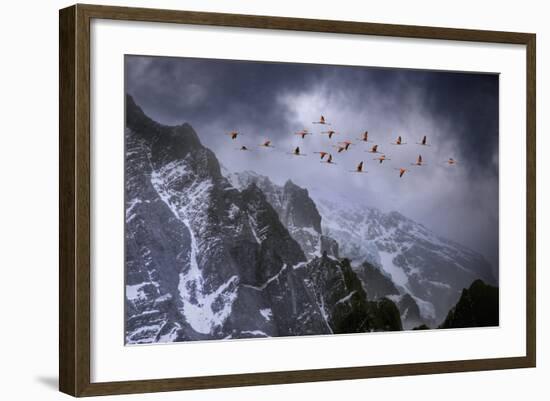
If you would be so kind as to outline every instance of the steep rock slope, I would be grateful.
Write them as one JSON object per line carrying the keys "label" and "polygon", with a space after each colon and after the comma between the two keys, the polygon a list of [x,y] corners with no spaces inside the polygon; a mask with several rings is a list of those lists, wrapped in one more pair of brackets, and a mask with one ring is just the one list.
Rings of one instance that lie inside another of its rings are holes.
{"label": "steep rock slope", "polygon": [[458,302],[449,312],[445,320],[439,328],[455,328],[474,327],[499,326],[499,288],[486,284],[481,280],[476,280],[467,288],[463,289],[461,296]]}
{"label": "steep rock slope", "polygon": [[[128,314],[127,323],[127,342],[137,342],[224,337],[235,319],[228,319],[242,283],[260,285],[278,272],[285,265],[292,266],[305,261],[304,254],[279,221],[277,215],[258,189],[252,186],[242,193],[233,188],[221,174],[219,164],[214,154],[202,145],[193,129],[187,124],[176,127],[164,127],[147,118],[129,96],[127,100],[126,158],[126,253]],[[258,312],[257,320],[264,319]]]}
{"label": "steep rock slope", "polygon": [[[203,146],[193,128],[188,124],[172,127],[163,126],[149,119],[130,97],[126,98],[125,226],[126,290],[126,344],[139,343],[369,331],[400,328],[390,311],[388,316],[384,315],[388,309],[375,308],[369,303],[355,274],[348,263],[328,257],[306,256],[260,188],[253,181],[239,190],[222,176],[219,163],[213,152]],[[286,225],[304,225],[315,221],[316,215],[310,215],[305,223],[290,212],[285,219]],[[288,199],[302,196],[299,191]]]}
{"label": "steep rock slope", "polygon": [[309,195],[308,190],[297,185],[289,180],[282,186],[274,184],[268,177],[260,175],[252,171],[246,171],[235,173],[230,173],[226,176],[236,188],[244,188],[253,183],[259,187],[265,195],[268,201],[277,212],[281,221],[289,231],[291,235],[300,245],[308,259],[319,256],[325,251],[330,255],[338,257],[338,243],[333,239],[323,234],[321,227],[321,217],[314,202]]}
{"label": "steep rock slope", "polygon": [[353,269],[362,282],[365,289],[368,295],[369,300],[371,300],[394,295],[399,295],[400,293],[388,274],[384,272],[381,268],[373,265],[368,262],[363,262],[362,264],[354,267]]}
{"label": "steep rock slope", "polygon": [[356,273],[366,291],[369,300],[377,300],[383,298],[387,298],[393,301],[396,305],[399,311],[402,324],[404,329],[411,329],[425,322],[421,315],[420,309],[417,303],[409,293],[401,293],[394,283],[389,275],[381,267],[375,266],[366,261],[361,264],[352,268]]}
{"label": "steep rock slope", "polygon": [[[268,177],[249,171],[236,173],[228,173],[227,177],[235,187],[242,188],[252,183],[256,184],[264,193],[268,201],[277,211],[283,223],[301,246],[309,258],[313,257],[324,251],[329,255],[339,256],[339,243],[329,236],[322,234],[324,225],[315,202],[310,198],[307,190],[298,186],[289,180],[282,186],[275,185]],[[408,296],[401,302],[403,289],[399,290],[392,280],[391,275],[387,273],[376,264],[367,262],[368,258],[356,259],[352,267],[361,281],[370,301],[374,301],[384,297],[393,296],[403,319],[403,326],[410,329],[423,320],[415,313],[419,308],[415,300]],[[353,256],[358,255],[354,252],[350,252],[349,242],[344,242],[342,249]],[[364,243],[352,243],[360,253],[366,251],[362,248]],[[431,321],[433,308],[427,303],[423,303],[429,307],[425,310]],[[353,230],[354,222],[347,222],[347,229]],[[341,253],[343,257],[351,256],[347,253]],[[357,263],[362,259],[364,263]],[[366,253],[370,255],[368,248]]]}

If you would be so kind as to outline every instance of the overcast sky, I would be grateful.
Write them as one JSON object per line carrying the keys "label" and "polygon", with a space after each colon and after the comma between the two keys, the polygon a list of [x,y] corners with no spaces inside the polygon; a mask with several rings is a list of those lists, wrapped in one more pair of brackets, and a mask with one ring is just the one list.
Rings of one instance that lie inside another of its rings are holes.
{"label": "overcast sky", "polygon": [[[280,185],[289,179],[309,189],[314,197],[365,204],[386,211],[396,210],[445,236],[480,252],[495,266],[498,261],[498,75],[337,66],[158,57],[126,56],[126,90],[151,118],[165,125],[191,124],[204,144],[213,150],[222,164],[230,171],[252,170],[270,177]],[[375,142],[391,161],[379,165],[367,151]],[[321,164],[313,151],[332,151],[336,165]],[[355,142],[348,151],[339,155],[332,146],[345,139]],[[364,161],[368,174],[350,173],[360,161]],[[330,140],[319,132],[328,128],[341,133]],[[312,124],[322,114],[332,126],[328,127]],[[234,130],[243,133],[237,141],[231,141],[225,133]],[[373,143],[365,144],[357,140],[366,129]],[[256,146],[268,138],[273,142],[275,149],[266,149]],[[427,164],[421,167],[410,166],[420,153]],[[314,134],[302,139],[293,133],[306,128]],[[297,145],[307,157],[295,157],[288,154]],[[407,145],[395,146],[390,144],[400,134]],[[401,180],[395,168],[404,167],[410,170]],[[456,166],[448,166],[443,162],[451,157],[459,161]],[[429,147],[416,145],[427,134]],[[252,150],[246,153],[237,149],[244,144]]]}

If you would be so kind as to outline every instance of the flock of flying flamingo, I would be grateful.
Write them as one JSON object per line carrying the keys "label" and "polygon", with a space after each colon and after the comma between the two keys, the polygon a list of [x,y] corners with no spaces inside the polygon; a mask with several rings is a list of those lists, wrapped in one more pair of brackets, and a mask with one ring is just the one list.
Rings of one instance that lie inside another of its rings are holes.
{"label": "flock of flying flamingo", "polygon": [[[378,150],[378,144],[374,144],[366,152],[380,155],[372,159],[378,161],[380,165],[385,161],[392,160],[383,153]],[[336,164],[333,157],[332,153],[328,151],[317,151],[313,153],[320,155],[321,162],[330,165]],[[347,152],[354,143],[348,140],[338,142],[332,146],[336,149],[336,153]],[[364,173],[368,172],[364,168],[364,162],[360,161],[354,170],[349,171],[353,173]],[[290,155],[303,157],[307,155],[301,151],[300,146],[298,146],[293,150],[286,153]],[[314,135],[309,130],[305,129],[294,133],[303,140],[309,135]],[[426,165],[420,153],[415,162],[411,163],[411,166],[421,167]],[[335,135],[339,135],[339,133],[331,129],[325,131],[321,131],[320,135],[327,135],[330,140]],[[359,142],[372,143],[369,139],[369,134],[366,130],[360,138],[356,138]],[[322,114],[319,120],[311,123],[325,126],[331,126]],[[257,145],[264,148],[274,148],[271,140],[267,139],[262,143]],[[399,172],[399,178],[403,177],[405,173],[411,171],[405,167],[393,168]],[[233,140],[237,140],[241,134],[237,131],[232,131],[226,134]],[[406,145],[401,136],[398,137],[391,145],[399,146]],[[427,136],[424,134],[420,142],[416,142],[417,145],[424,146],[430,146],[427,141]],[[442,163],[444,163],[450,166],[456,165],[457,161],[451,157]],[[239,151],[250,151],[251,149],[244,145],[240,145]]]}

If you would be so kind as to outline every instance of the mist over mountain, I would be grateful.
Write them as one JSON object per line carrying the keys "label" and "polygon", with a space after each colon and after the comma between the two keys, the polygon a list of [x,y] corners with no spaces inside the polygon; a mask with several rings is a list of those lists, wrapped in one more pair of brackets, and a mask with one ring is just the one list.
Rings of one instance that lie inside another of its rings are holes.
{"label": "mist over mountain", "polygon": [[127,344],[159,342],[362,332],[402,329],[398,308],[389,298],[370,300],[348,259],[338,259],[336,241],[323,238],[315,205],[304,190],[289,184],[285,186],[279,207],[254,181],[238,190],[222,175],[220,165],[214,153],[202,145],[198,135],[188,123],[170,127],[156,123],[145,115],[129,95],[126,99],[126,139],[125,190],[126,216],[125,245],[126,284],[126,319],[125,336]]}
{"label": "mist over mountain", "polygon": [[[486,74],[326,65],[130,55],[125,57],[125,87],[129,94],[126,107],[126,343],[138,343],[428,328],[438,328],[445,324],[476,324],[484,306],[470,290],[475,281],[498,289],[499,243],[498,74]],[[366,151],[375,143],[388,160],[381,163]],[[319,159],[319,152],[334,152],[335,164],[329,165]],[[359,162],[369,174],[352,174]],[[404,177],[395,170],[409,166]],[[309,129],[309,135],[294,135],[302,129]],[[400,136],[405,146],[392,146]],[[274,147],[258,147],[268,139]],[[304,157],[294,157],[296,146]],[[421,156],[424,164],[411,166]],[[346,142],[346,151],[334,150]],[[336,132],[327,136],[327,125]],[[458,162],[448,166],[449,157]]]}
{"label": "mist over mountain", "polygon": [[[480,253],[497,269],[499,252],[499,146],[499,74],[386,68],[302,63],[283,63],[179,57],[159,57],[129,54],[125,59],[125,81],[127,90],[151,118],[164,124],[177,125],[189,120],[200,136],[202,144],[214,151],[218,160],[235,172],[252,170],[282,185],[290,178],[295,184],[330,201],[344,200],[376,207],[386,214],[395,210],[441,235]],[[327,167],[311,159],[312,152],[334,150],[335,141],[352,141],[351,150],[334,156],[338,166]],[[237,130],[242,134],[238,141],[254,151],[235,157],[235,147],[222,132]],[[322,113],[338,134],[331,140],[325,135],[318,135],[322,127],[312,124]],[[376,143],[391,161],[380,165],[364,150]],[[427,166],[413,168],[400,180],[393,167],[408,167],[421,153]],[[361,175],[348,173],[360,160],[364,161],[369,174]],[[285,153],[299,145],[309,157],[295,158]],[[293,133],[307,127],[314,133],[303,140]],[[257,145],[268,138],[274,142],[275,149],[259,149]],[[361,143],[357,140],[365,130],[369,130],[371,144]],[[408,145],[400,147],[390,145],[400,134]],[[452,156],[459,162],[450,169],[443,162]],[[423,135],[427,135],[429,147],[417,145]]]}
{"label": "mist over mountain", "polygon": [[360,205],[344,204],[320,200],[316,203],[323,218],[323,232],[337,240],[340,247],[340,253],[359,263],[366,261],[380,268],[389,275],[396,286],[413,297],[419,305],[426,321],[439,322],[444,319],[449,309],[458,300],[463,288],[467,288],[476,279],[481,279],[488,283],[498,285],[498,278],[489,262],[480,254],[455,242],[439,236],[424,226],[395,211],[388,213],[383,213],[378,209]]}
{"label": "mist over mountain", "polygon": [[203,145],[191,125],[164,126],[148,118],[129,95],[126,100],[126,183],[125,192],[126,344],[138,343],[347,333],[409,329],[426,324],[431,327],[467,324],[469,316],[487,316],[480,301],[472,306],[468,299],[477,299],[475,282],[497,283],[489,264],[482,256],[456,243],[437,236],[428,229],[397,212],[383,213],[373,208],[344,205],[310,197],[309,191],[289,180],[280,186],[252,171],[230,173],[222,168],[214,153]]}
{"label": "mist over mountain", "polygon": [[[269,178],[250,171],[225,173],[235,187],[242,188],[251,183],[256,184],[266,195],[267,199],[277,211],[283,222],[297,210],[305,216],[315,216],[311,219],[302,218],[302,225],[289,224],[289,231],[309,255],[319,254],[320,238],[326,238],[337,244],[338,255],[350,259],[354,270],[363,283],[366,292],[371,299],[390,297],[400,306],[405,328],[412,328],[420,323],[439,324],[458,299],[463,288],[467,288],[478,277],[489,283],[497,283],[498,279],[494,276],[492,267],[483,256],[459,244],[436,235],[432,231],[397,212],[383,213],[379,209],[342,202],[338,203],[321,199],[314,201],[306,190],[289,181],[282,185],[275,184]],[[301,193],[300,203],[285,202],[288,191]],[[306,237],[309,241],[303,241],[303,232],[316,235]]]}

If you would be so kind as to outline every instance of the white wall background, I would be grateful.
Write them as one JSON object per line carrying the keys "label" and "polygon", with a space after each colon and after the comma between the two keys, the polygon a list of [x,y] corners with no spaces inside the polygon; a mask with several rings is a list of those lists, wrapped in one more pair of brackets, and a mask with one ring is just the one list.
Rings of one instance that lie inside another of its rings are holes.
{"label": "white wall background", "polygon": [[[0,373],[2,377],[0,393],[4,399],[61,399],[67,397],[57,392],[57,265],[58,111],[58,9],[72,4],[66,0],[11,2],[4,5],[0,27],[1,56],[0,61],[0,278]],[[252,400],[311,399],[326,400],[354,396],[376,399],[444,400],[485,399],[547,399],[550,392],[544,380],[550,375],[550,349],[545,341],[548,336],[550,296],[544,292],[547,275],[543,268],[550,262],[550,252],[543,246],[549,234],[550,215],[545,207],[550,201],[550,188],[544,172],[550,170],[550,158],[545,158],[550,142],[548,135],[550,120],[545,112],[550,106],[550,87],[547,72],[550,68],[550,30],[544,1],[526,0],[520,2],[463,0],[451,2],[421,0],[407,1],[362,2],[350,0],[334,2],[315,2],[283,0],[217,2],[213,0],[120,1],[113,3],[99,0],[95,3],[149,7],[363,21],[533,32],[537,33],[538,149],[538,307],[538,368],[507,371],[453,374],[247,388],[113,397],[101,399],[172,400]]]}

